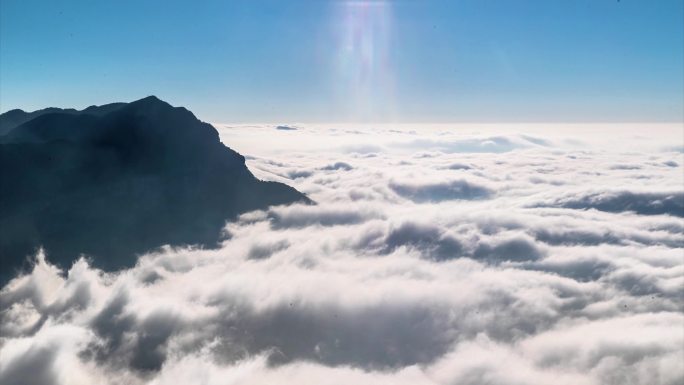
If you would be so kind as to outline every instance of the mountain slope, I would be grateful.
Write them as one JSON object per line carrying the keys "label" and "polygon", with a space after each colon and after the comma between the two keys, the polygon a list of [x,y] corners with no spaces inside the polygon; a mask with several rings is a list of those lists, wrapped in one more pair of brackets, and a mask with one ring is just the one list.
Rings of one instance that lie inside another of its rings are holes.
{"label": "mountain slope", "polygon": [[82,253],[92,256],[95,265],[109,271],[135,264],[136,255],[165,244],[176,245],[200,244],[209,248],[217,244],[225,221],[243,212],[275,205],[309,200],[296,190],[283,184],[257,180],[246,167],[244,157],[221,143],[217,131],[210,125],[197,120],[193,114],[184,108],[175,108],[153,96],[127,104],[120,103],[78,111],[49,111],[38,115],[12,129],[0,139],[0,263],[3,267],[0,273],[0,283],[4,282],[26,263],[26,257],[42,246],[52,261],[66,267]]}

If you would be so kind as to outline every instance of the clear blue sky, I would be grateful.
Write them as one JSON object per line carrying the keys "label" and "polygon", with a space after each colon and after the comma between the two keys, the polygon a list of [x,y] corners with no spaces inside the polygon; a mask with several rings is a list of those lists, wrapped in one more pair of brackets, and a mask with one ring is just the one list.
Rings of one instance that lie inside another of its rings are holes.
{"label": "clear blue sky", "polygon": [[0,110],[19,108],[30,110],[51,106],[82,108],[92,104],[131,100],[153,94],[176,105],[184,105],[205,120],[216,122],[329,122],[354,121],[429,122],[472,121],[684,121],[684,0],[526,0],[370,1],[118,1],[2,0],[0,4]]}

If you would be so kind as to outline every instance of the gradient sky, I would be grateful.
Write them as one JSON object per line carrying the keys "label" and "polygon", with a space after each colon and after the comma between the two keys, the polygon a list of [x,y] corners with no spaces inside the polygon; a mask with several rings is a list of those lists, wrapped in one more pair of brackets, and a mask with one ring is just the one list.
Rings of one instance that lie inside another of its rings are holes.
{"label": "gradient sky", "polygon": [[116,101],[129,101],[153,94],[175,105],[185,105],[204,120],[215,122],[448,122],[465,121],[500,122],[555,121],[567,122],[684,121],[684,0],[642,0],[488,1],[476,0],[424,1],[196,1],[61,1],[1,0],[0,5],[0,111],[16,108],[31,110],[51,106],[79,108]]}

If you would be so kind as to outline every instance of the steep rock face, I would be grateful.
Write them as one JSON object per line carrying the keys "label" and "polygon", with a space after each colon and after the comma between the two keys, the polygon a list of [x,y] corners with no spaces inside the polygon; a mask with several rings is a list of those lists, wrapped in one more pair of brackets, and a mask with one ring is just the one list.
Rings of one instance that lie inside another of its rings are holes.
{"label": "steep rock face", "polygon": [[[26,263],[26,257],[42,246],[52,261],[66,267],[81,254],[92,256],[95,265],[110,271],[135,264],[136,255],[165,244],[176,245],[198,244],[208,247],[216,245],[225,221],[241,213],[274,205],[310,200],[296,190],[283,184],[257,180],[246,167],[244,157],[221,143],[217,131],[210,125],[197,120],[193,114],[184,108],[175,108],[153,96],[127,104],[119,103],[79,111],[58,109],[39,114],[14,127],[0,139],[0,282],[4,282]],[[13,110],[0,117],[0,122],[11,112],[15,121],[24,119]]]}

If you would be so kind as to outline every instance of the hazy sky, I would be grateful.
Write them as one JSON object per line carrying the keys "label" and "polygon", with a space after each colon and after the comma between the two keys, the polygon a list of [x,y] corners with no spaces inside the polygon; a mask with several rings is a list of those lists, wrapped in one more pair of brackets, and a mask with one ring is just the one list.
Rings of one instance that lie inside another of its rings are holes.
{"label": "hazy sky", "polygon": [[56,1],[2,0],[0,7],[0,110],[19,108],[30,110],[51,106],[84,108],[89,105],[131,100],[153,94],[175,105],[185,105],[204,120],[219,122],[330,122],[355,121],[415,122],[484,121],[684,121],[684,1],[678,0],[477,1],[349,1],[345,2],[303,1]]}

